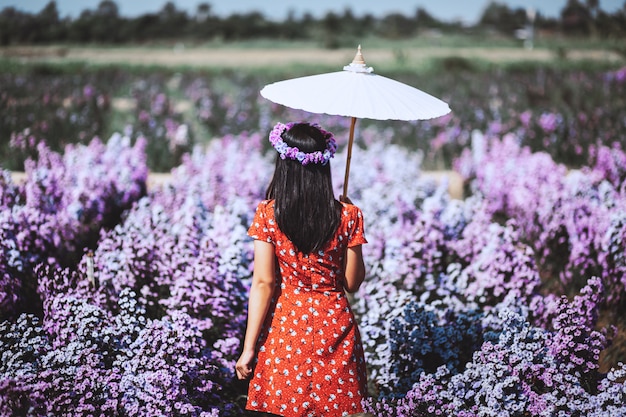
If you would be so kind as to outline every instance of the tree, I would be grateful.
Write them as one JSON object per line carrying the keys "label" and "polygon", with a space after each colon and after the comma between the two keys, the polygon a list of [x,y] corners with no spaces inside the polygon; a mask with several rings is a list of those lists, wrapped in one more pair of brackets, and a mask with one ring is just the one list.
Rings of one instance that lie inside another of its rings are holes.
{"label": "tree", "polygon": [[415,20],[418,28],[438,28],[442,26],[441,22],[435,18],[423,8],[419,7],[416,11],[415,16]]}
{"label": "tree", "polygon": [[33,26],[30,30],[30,37],[32,42],[41,43],[53,42],[59,40],[59,38],[63,37],[63,28],[59,16],[57,6],[55,1],[50,1],[31,21],[33,22]]}
{"label": "tree", "polygon": [[201,39],[211,39],[217,35],[219,20],[218,18],[212,15],[212,6],[207,3],[201,3],[197,5],[195,18],[192,23],[190,20],[190,30],[194,37]]}
{"label": "tree", "polygon": [[203,22],[207,20],[211,15],[211,11],[212,7],[209,3],[199,3],[196,9],[196,20],[199,22]]}
{"label": "tree", "polygon": [[413,19],[409,18],[402,14],[398,13],[392,13],[385,16],[380,22],[379,27],[379,31],[382,36],[392,39],[406,38],[414,35],[416,31],[417,27],[416,23]]}
{"label": "tree", "polygon": [[346,7],[344,11],[343,15],[338,18],[340,19],[341,33],[345,36],[347,35],[352,36],[356,36],[358,37],[363,35],[364,31],[361,26],[360,22],[355,16],[350,7]]}
{"label": "tree", "polygon": [[586,0],[587,7],[591,15],[594,19],[597,17],[599,10],[599,0]]}
{"label": "tree", "polygon": [[579,0],[568,0],[568,2],[561,12],[561,20],[563,32],[569,35],[589,35],[592,30],[593,21],[591,13],[588,7],[580,2]]}
{"label": "tree", "polygon": [[135,41],[144,42],[158,37],[161,25],[160,20],[158,15],[153,13],[149,14],[144,14],[132,20],[129,24],[129,35],[131,40]]}
{"label": "tree", "polygon": [[255,11],[244,14],[233,14],[226,19],[223,26],[224,34],[225,39],[229,40],[244,39],[248,39],[262,37],[270,37],[276,32],[275,27],[278,27],[267,21],[261,12]]}
{"label": "tree", "polygon": [[93,24],[93,12],[90,10],[85,10],[81,12],[79,17],[72,22],[69,29],[69,33],[68,37],[70,41],[81,43],[92,42],[93,40],[92,28]]}
{"label": "tree", "polygon": [[309,34],[307,32],[309,28],[296,18],[294,10],[290,9],[288,12],[286,20],[280,25],[279,33],[278,33],[280,37],[291,40],[306,38]]}
{"label": "tree", "polygon": [[512,10],[505,4],[494,1],[492,1],[485,9],[479,22],[479,25],[484,27],[493,29],[503,34],[511,35],[518,29],[524,27],[526,20],[526,12],[522,9]]}
{"label": "tree", "polygon": [[181,37],[186,35],[189,24],[189,19],[186,12],[181,10],[178,10],[173,2],[168,1],[158,13],[160,25],[159,26],[159,37],[172,39],[173,38]]}
{"label": "tree", "polygon": [[586,0],[586,4],[590,14],[591,18],[589,24],[592,36],[596,36],[598,31],[598,17],[600,11],[599,6],[599,0]]}
{"label": "tree", "polygon": [[119,10],[117,4],[111,0],[102,0],[95,11],[91,16],[92,23],[91,38],[95,41],[105,43],[119,43],[122,39],[122,30],[123,22],[119,15]]}
{"label": "tree", "polygon": [[0,14],[0,45],[7,46],[13,43],[16,43],[20,34],[20,23],[19,23],[21,12],[17,11],[14,7],[6,7]]}
{"label": "tree", "polygon": [[114,19],[119,18],[119,10],[117,5],[114,1],[110,0],[102,0],[99,4],[96,10],[95,15],[100,17],[107,18],[112,18]]}
{"label": "tree", "polygon": [[340,19],[338,15],[334,13],[329,11],[324,17],[321,22],[322,31],[323,31],[322,37],[322,41],[325,48],[330,49],[337,49],[340,45],[340,33],[341,35]]}

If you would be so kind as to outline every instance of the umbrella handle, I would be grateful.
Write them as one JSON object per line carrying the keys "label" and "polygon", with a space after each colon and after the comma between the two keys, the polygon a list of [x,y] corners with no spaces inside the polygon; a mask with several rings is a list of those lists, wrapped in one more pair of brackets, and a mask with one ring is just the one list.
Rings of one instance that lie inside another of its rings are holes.
{"label": "umbrella handle", "polygon": [[349,137],[347,157],[343,189],[343,197],[347,197],[348,184],[350,165],[352,154],[352,148],[354,136],[354,132],[356,121],[356,117],[351,117],[351,123]]}

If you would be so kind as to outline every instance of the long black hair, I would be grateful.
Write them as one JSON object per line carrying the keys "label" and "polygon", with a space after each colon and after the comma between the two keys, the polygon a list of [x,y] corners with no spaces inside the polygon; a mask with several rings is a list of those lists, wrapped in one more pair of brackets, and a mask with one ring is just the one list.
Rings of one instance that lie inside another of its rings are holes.
{"label": "long black hair", "polygon": [[[332,184],[330,162],[324,165],[312,163],[303,166],[299,161],[290,159],[282,159],[277,155],[274,174],[266,193],[266,198],[275,200],[274,207],[276,220],[279,228],[286,235],[299,251],[306,254],[322,249],[327,242],[332,238],[338,227],[341,215],[341,207],[339,202],[335,199]],[[306,123],[300,123],[294,125],[282,134],[282,139],[289,147],[296,147],[301,151],[307,153],[326,150],[326,136],[316,127]]]}

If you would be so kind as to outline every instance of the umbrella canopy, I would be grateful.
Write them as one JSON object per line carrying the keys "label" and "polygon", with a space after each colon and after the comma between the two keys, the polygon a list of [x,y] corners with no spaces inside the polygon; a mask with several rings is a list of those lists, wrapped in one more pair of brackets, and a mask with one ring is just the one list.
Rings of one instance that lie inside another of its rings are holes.
{"label": "umbrella canopy", "polygon": [[355,59],[341,71],[297,78],[273,83],[265,86],[259,94],[271,101],[291,108],[304,110],[308,112],[380,120],[421,120],[439,117],[451,112],[448,104],[437,98],[409,85],[373,73],[372,68],[366,66],[359,46]]}
{"label": "umbrella canopy", "polygon": [[285,80],[266,85],[259,93],[266,99],[285,106],[310,112],[352,117],[348,147],[348,156],[344,186],[344,196],[347,196],[347,184],[355,124],[357,118],[365,118],[377,120],[424,120],[442,116],[450,112],[448,104],[439,99],[411,86],[373,73],[373,69],[365,65],[360,44],[353,62],[344,67],[342,71],[328,73]]}

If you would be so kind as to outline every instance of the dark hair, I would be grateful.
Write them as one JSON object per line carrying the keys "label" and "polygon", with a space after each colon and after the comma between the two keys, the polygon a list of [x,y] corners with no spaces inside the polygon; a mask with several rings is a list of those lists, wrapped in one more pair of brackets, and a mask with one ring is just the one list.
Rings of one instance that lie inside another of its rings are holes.
{"label": "dark hair", "polygon": [[[300,252],[307,254],[320,249],[331,239],[336,231],[340,221],[341,207],[334,196],[331,174],[330,163],[324,165],[311,163],[303,166],[298,160],[284,159],[277,155],[274,174],[266,193],[266,198],[275,200],[275,217],[279,228],[290,240]],[[316,127],[306,123],[300,123],[294,125],[282,134],[282,139],[288,146],[296,147],[301,151],[306,153],[326,150],[326,136]]]}

